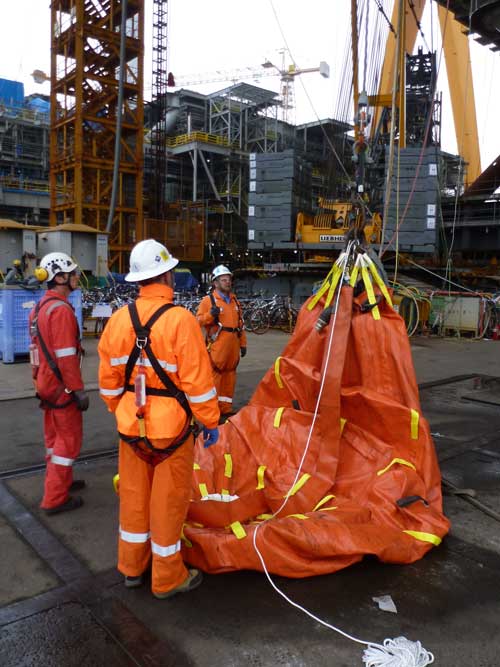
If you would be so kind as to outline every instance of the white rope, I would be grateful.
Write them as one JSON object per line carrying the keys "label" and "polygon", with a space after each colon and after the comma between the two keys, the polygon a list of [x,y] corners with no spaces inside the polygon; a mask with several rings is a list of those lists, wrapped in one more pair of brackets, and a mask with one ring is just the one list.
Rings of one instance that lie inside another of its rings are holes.
{"label": "white rope", "polygon": [[367,646],[363,655],[363,660],[367,667],[425,667],[434,661],[434,656],[421,646],[420,642],[413,642],[401,636],[395,639],[385,639],[383,645],[359,639],[328,623],[288,597],[275,583],[269,573],[264,559],[257,545],[257,535],[261,527],[280,513],[288,502],[292,490],[299,478],[304,460],[307,454],[318,413],[332,349],[332,345],[342,287],[348,268],[350,256],[356,243],[350,241],[345,251],[339,256],[337,263],[342,269],[342,273],[337,289],[333,320],[331,325],[326,358],[322,377],[312,420],[305,447],[294,479],[280,507],[268,518],[256,526],[252,536],[252,542],[263,569],[265,575],[273,589],[293,607],[299,610],[320,624],[338,633],[351,641]]}

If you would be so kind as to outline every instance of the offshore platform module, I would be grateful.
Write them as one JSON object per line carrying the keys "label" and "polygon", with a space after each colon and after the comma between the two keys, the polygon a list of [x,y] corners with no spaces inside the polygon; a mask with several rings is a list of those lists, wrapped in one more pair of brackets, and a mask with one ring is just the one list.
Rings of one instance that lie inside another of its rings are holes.
{"label": "offshore platform module", "polygon": [[[448,73],[459,156],[454,156],[441,151],[441,95],[436,91],[437,73],[436,53],[420,49],[412,56],[425,3],[406,13],[402,2],[395,2],[392,18],[384,17],[392,29],[377,24],[373,30],[388,31],[384,54],[376,52],[376,45],[386,42],[358,35],[360,2],[352,1],[352,79],[349,83],[353,92],[354,124],[348,123],[349,112],[336,118],[297,127],[296,149],[282,152],[251,154],[249,168],[248,248],[265,258],[283,262],[314,261],[329,258],[345,245],[346,238],[352,233],[363,242],[401,251],[436,256],[446,243],[448,200],[452,200],[477,181],[481,171],[472,77],[465,74],[470,70],[469,46],[463,27],[447,8],[439,5],[438,12]],[[365,64],[368,57],[384,63],[371,81],[364,74],[362,91],[358,86],[358,63],[364,47]],[[323,143],[323,155],[311,149],[315,144]],[[467,115],[463,111],[467,99]]]}

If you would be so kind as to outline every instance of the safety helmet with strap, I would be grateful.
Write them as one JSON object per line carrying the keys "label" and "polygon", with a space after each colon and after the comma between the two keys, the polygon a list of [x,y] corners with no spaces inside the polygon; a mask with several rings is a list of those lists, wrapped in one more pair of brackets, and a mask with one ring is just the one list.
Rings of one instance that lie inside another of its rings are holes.
{"label": "safety helmet with strap", "polygon": [[225,266],[221,264],[214,268],[213,272],[212,273],[212,280],[214,280],[224,275],[228,275],[231,276],[233,275],[231,271]]}
{"label": "safety helmet with strap", "polygon": [[125,277],[125,281],[130,282],[140,282],[160,275],[171,270],[177,265],[179,260],[173,257],[169,252],[165,246],[153,239],[146,239],[135,245],[131,252],[130,259],[130,271]]}
{"label": "safety helmet with strap", "polygon": [[41,260],[40,265],[35,271],[35,275],[40,282],[46,281],[51,282],[58,273],[70,273],[79,267],[68,254],[61,252],[52,252],[44,256]]}

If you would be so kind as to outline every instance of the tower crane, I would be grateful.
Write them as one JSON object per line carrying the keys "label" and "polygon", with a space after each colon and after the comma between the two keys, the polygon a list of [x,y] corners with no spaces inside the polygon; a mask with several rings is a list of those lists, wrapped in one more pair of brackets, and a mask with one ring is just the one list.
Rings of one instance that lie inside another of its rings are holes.
{"label": "tower crane", "polygon": [[290,116],[289,112],[294,106],[294,81],[297,76],[309,73],[319,72],[322,77],[329,78],[330,74],[330,69],[327,62],[321,61],[318,67],[300,68],[293,64],[286,65],[285,59],[286,49],[281,49],[282,59],[281,66],[277,66],[267,58],[259,67],[247,67],[229,70],[218,70],[211,72],[194,74],[177,77],[171,74],[169,76],[169,86],[180,87],[228,81],[236,82],[251,79],[256,82],[265,77],[274,77],[279,76],[281,81],[280,98],[282,110],[282,120],[288,123]]}

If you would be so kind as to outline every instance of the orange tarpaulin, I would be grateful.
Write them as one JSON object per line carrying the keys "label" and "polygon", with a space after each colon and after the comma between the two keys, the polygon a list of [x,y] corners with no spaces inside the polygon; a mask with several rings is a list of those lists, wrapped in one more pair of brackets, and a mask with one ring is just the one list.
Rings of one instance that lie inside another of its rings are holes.
{"label": "orange tarpaulin", "polygon": [[[256,542],[270,572],[289,577],[302,577],[333,572],[360,560],[368,553],[385,562],[410,563],[422,557],[433,545],[438,545],[450,526],[442,511],[440,473],[427,421],[422,416],[409,342],[404,323],[391,306],[388,292],[363,276],[363,292],[354,298],[352,286],[343,285],[335,315],[320,333],[314,327],[327,301],[331,303],[335,286],[308,300],[299,313],[296,329],[282,353],[263,378],[250,401],[222,427],[219,442],[207,450],[198,442],[193,477],[192,500],[183,535],[183,556],[190,563],[212,573],[243,569],[263,570],[252,542],[253,531],[260,524]],[[289,499],[276,517],[271,516],[281,507],[288,493]]]}

